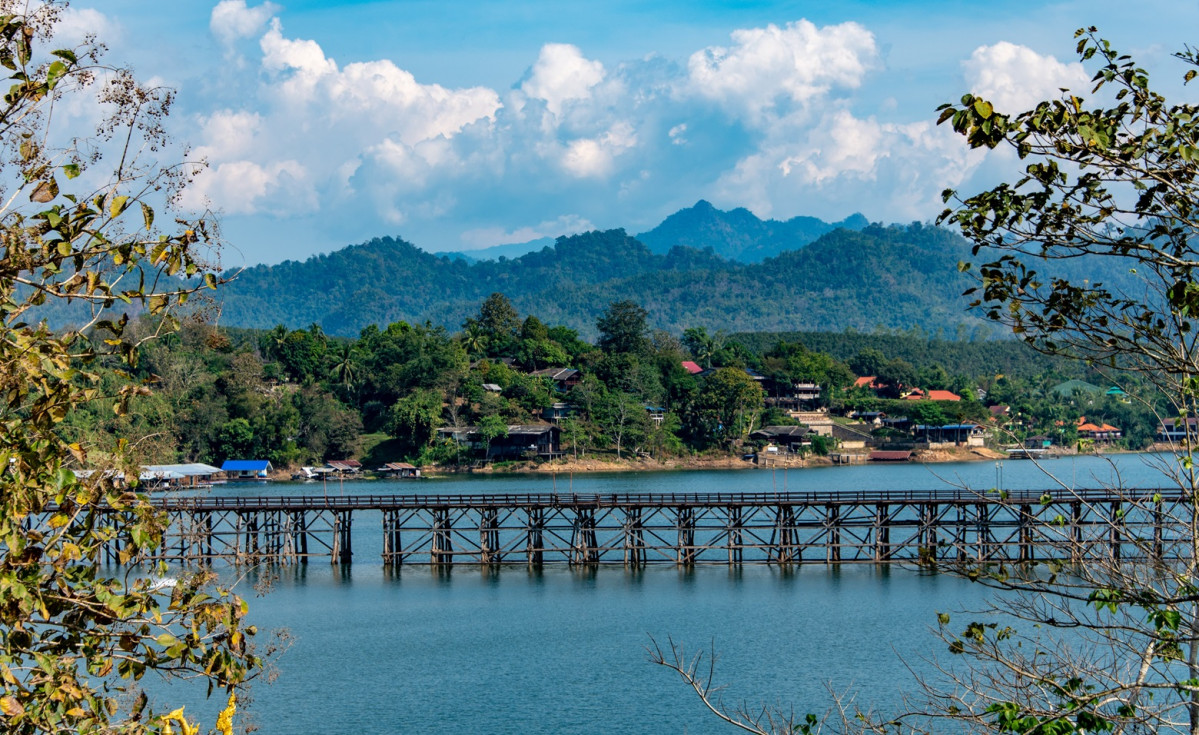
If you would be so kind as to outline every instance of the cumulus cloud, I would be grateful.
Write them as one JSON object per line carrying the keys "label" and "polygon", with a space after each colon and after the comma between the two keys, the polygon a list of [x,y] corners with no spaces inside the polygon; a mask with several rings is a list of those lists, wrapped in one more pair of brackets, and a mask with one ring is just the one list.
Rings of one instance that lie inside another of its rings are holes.
{"label": "cumulus cloud", "polygon": [[764,110],[785,102],[802,105],[826,94],[833,88],[853,89],[859,86],[866,73],[876,65],[877,51],[873,35],[863,27],[853,22],[819,28],[807,20],[800,20],[781,27],[771,24],[764,28],[734,30],[731,47],[710,47],[692,54],[689,63],[689,74],[692,91],[724,104],[730,111],[756,117]]}
{"label": "cumulus cloud", "polygon": [[941,190],[962,184],[987,154],[969,149],[952,131],[927,122],[905,123],[882,122],[874,118],[858,118],[844,108],[830,111],[807,129],[793,131],[795,138],[770,140],[723,175],[715,189],[714,199],[731,206],[740,201],[761,216],[791,216],[795,213],[792,202],[801,200],[808,206],[818,203],[840,216],[865,207],[862,194],[874,191],[875,207],[885,206],[890,217],[924,219],[939,210]]}
{"label": "cumulus cloud", "polygon": [[93,35],[109,44],[121,43],[122,38],[121,29],[114,21],[103,13],[92,8],[66,7],[62,12],[54,32],[56,43],[72,46],[82,43],[86,37]]}
{"label": "cumulus cloud", "polygon": [[[217,111],[193,118],[200,143],[193,153],[211,163],[188,194],[187,204],[207,203],[229,214],[270,215],[326,228],[341,242],[402,227],[401,235],[428,249],[480,248],[578,232],[593,227],[651,227],[672,211],[703,197],[725,207],[748,206],[761,216],[811,214],[833,220],[861,208],[873,217],[926,219],[939,211],[939,192],[971,175],[983,153],[968,150],[950,130],[898,119],[895,108],[872,106],[878,118],[856,112],[856,91],[875,73],[882,74],[874,34],[855,22],[821,27],[806,21],[733,31],[728,47],[710,47],[673,59],[652,55],[617,63],[587,58],[577,46],[551,42],[530,53],[528,70],[502,93],[483,86],[451,88],[420,78],[386,57],[339,64],[317,40],[287,36],[281,19],[237,0],[223,0],[220,24],[214,9],[213,34],[235,39],[258,35],[256,69],[243,82]],[[1014,79],[1043,67],[1002,63],[999,45],[982,49],[972,58],[996,80],[1001,69]]]}
{"label": "cumulus cloud", "polygon": [[1004,41],[990,46],[979,46],[962,65],[967,83],[973,94],[991,101],[1000,111],[1013,113],[1032,108],[1038,101],[1059,97],[1061,88],[1084,89],[1090,78],[1080,63],[1063,64],[1053,56],[1040,54],[1027,47]]}
{"label": "cumulus cloud", "polygon": [[225,45],[231,45],[240,40],[256,36],[273,16],[279,12],[280,7],[269,1],[252,8],[247,6],[246,0],[221,0],[211,11],[209,27],[214,36]]}
{"label": "cumulus cloud", "polygon": [[526,80],[521,85],[520,90],[530,97],[543,100],[548,111],[556,116],[561,114],[563,106],[566,102],[588,98],[593,88],[605,79],[605,71],[602,62],[586,59],[579,48],[569,44],[551,43],[544,45]]}

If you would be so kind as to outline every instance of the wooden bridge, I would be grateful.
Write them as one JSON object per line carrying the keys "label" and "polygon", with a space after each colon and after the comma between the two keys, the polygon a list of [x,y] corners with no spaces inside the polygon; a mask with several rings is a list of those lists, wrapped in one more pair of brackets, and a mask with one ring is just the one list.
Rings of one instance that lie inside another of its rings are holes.
{"label": "wooden bridge", "polygon": [[[164,497],[151,501],[169,515],[172,524],[155,558],[184,563],[224,560],[237,564],[306,563],[315,558],[345,565],[355,560],[355,542],[368,556],[380,555],[384,564],[583,565],[807,564],[961,562],[1083,561],[1096,558],[1189,558],[1190,501],[1176,488],[1165,490],[1086,490],[1047,492],[977,493],[965,491],[824,493],[401,495],[254,497]],[[113,542],[107,552],[113,562],[119,557],[119,542]]]}

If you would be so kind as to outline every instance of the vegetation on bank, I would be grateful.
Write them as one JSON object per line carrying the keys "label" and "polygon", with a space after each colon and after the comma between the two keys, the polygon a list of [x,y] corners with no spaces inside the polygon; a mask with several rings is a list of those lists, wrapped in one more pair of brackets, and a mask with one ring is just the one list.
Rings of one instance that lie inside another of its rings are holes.
{"label": "vegetation on bank", "polygon": [[[217,464],[228,458],[262,458],[284,467],[356,457],[371,465],[404,460],[421,466],[469,463],[478,455],[437,434],[437,428],[475,426],[496,438],[510,425],[538,424],[557,403],[563,452],[572,458],[629,457],[679,458],[704,453],[728,454],[745,450],[749,434],[758,427],[798,423],[770,399],[797,383],[818,383],[822,398],[806,406],[834,413],[879,412],[932,426],[967,421],[993,425],[991,404],[1010,407],[1000,421],[1018,438],[1042,434],[1067,447],[1075,442],[1078,416],[1122,427],[1125,447],[1147,446],[1158,424],[1150,406],[1120,396],[1053,390],[1069,379],[1094,379],[1083,366],[1049,359],[1016,343],[936,341],[917,334],[805,333],[724,335],[696,327],[677,335],[649,329],[650,314],[632,301],[612,302],[597,321],[595,344],[582,339],[574,328],[547,325],[535,315],[520,315],[504,295],[496,293],[484,300],[456,331],[402,322],[365,328],[356,339],[330,337],[321,328],[260,330],[226,329],[196,322],[140,348],[134,377],[146,386],[128,414],[114,415],[102,406],[85,407],[66,418],[69,438],[104,448],[120,436],[141,437],[135,449],[143,462],[201,461]],[[964,399],[956,402],[901,400],[910,387],[952,391]],[[552,367],[578,369],[578,385],[564,386],[534,372]],[[860,375],[876,375],[877,390],[853,386]],[[810,451],[826,453],[835,443],[819,440]],[[152,320],[133,322],[135,333],[149,332]],[[682,362],[695,362],[708,372],[694,376]],[[1137,394],[1137,385],[1123,385],[1125,392]]]}

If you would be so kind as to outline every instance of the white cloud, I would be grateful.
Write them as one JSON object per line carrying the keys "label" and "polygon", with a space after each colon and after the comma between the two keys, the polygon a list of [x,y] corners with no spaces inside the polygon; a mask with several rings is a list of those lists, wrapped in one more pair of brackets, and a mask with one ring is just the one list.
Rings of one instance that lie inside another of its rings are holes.
{"label": "white cloud", "polygon": [[990,101],[1002,112],[1017,113],[1033,107],[1041,100],[1058,98],[1061,88],[1084,89],[1090,80],[1081,63],[1063,64],[1052,56],[1039,54],[1029,48],[1004,41],[990,46],[979,46],[962,65],[968,86],[974,94]]}
{"label": "white cloud", "polygon": [[256,214],[268,206],[272,213],[281,215],[305,211],[317,206],[316,195],[304,165],[294,160],[277,161],[265,165],[245,160],[238,160],[218,164],[201,172],[183,193],[180,202],[184,208],[197,210],[213,207],[226,214]]}
{"label": "white cloud", "polygon": [[[761,216],[790,216],[796,213],[793,202],[802,201],[807,208],[822,204],[826,211],[817,215],[829,219],[863,209],[877,217],[877,209],[886,208],[889,218],[926,219],[940,210],[940,193],[944,188],[958,186],[973,173],[986,154],[969,148],[951,130],[925,122],[907,123],[881,122],[874,118],[858,118],[846,109],[835,109],[804,129],[793,130],[793,137],[768,140],[755,152],[738,161],[734,169],[721,177],[714,198],[728,206],[746,205]],[[863,198],[869,191],[872,201]]]}
{"label": "white cloud", "polygon": [[245,111],[236,111],[225,109],[212,114],[200,120],[204,143],[193,151],[192,156],[196,159],[228,160],[249,153],[253,147],[255,137],[261,128],[262,118],[258,113]]}
{"label": "white cloud", "polygon": [[520,88],[527,96],[545,100],[546,109],[555,116],[560,115],[564,104],[571,101],[587,99],[594,87],[605,79],[605,71],[602,62],[585,59],[578,47],[569,44],[551,43],[543,46],[537,60],[530,71],[529,77],[523,82]]}
{"label": "white cloud", "polygon": [[596,138],[583,138],[570,141],[561,159],[561,163],[566,170],[576,177],[602,177],[611,174],[617,156],[637,145],[637,137],[631,125],[622,121]]}
{"label": "white cloud", "polygon": [[221,0],[211,11],[209,27],[214,36],[225,45],[231,45],[237,41],[257,35],[271,18],[280,11],[280,7],[269,1],[253,8],[247,6],[246,0]]}
{"label": "white cloud", "polygon": [[92,8],[66,7],[62,12],[54,30],[55,44],[73,46],[82,43],[84,39],[90,35],[94,35],[103,42],[109,44],[121,43],[123,35],[118,24],[105,14]]}
{"label": "white cloud", "polygon": [[866,73],[876,65],[877,52],[873,35],[863,27],[853,22],[819,28],[806,19],[781,27],[771,24],[764,28],[743,29],[732,32],[732,47],[710,47],[692,54],[689,61],[689,75],[692,90],[697,94],[720,102],[733,113],[747,113],[751,119],[784,101],[800,105],[806,104],[836,88],[852,89],[858,87]]}

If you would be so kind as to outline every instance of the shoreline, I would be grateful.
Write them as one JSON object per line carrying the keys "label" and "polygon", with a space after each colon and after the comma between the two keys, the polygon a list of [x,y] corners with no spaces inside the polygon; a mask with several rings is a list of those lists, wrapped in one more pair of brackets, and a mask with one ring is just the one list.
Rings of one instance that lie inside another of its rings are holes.
{"label": "shoreline", "polygon": [[[505,463],[501,466],[471,467],[433,466],[421,467],[422,477],[449,477],[461,475],[536,475],[566,473],[619,473],[767,469],[774,468],[799,469],[836,466],[830,457],[811,456],[803,458],[792,456],[773,457],[762,463],[731,455],[679,457],[664,459],[597,457],[566,458],[537,462],[532,461]],[[856,453],[857,460],[851,464],[858,466],[866,465],[885,466],[891,464],[938,464],[964,462],[983,462],[1009,459],[1007,453],[984,447],[959,447],[952,449],[921,450],[906,462],[866,462],[867,453]],[[1088,455],[1151,453],[1165,451],[1178,451],[1177,447],[1155,444],[1142,452],[1104,447],[1102,451],[1081,453],[1071,449],[1058,448],[1047,456],[1053,458]],[[291,469],[277,470],[272,480],[286,481],[291,479]],[[372,476],[364,474],[336,479],[341,482],[379,479]]]}
{"label": "shoreline", "polygon": [[[507,464],[500,467],[466,468],[438,467],[422,468],[422,474],[428,476],[450,476],[464,474],[515,474],[598,473],[725,470],[747,470],[777,468],[798,469],[836,466],[830,457],[810,456],[806,458],[790,457],[771,458],[765,463],[742,459],[740,455],[722,455],[711,457],[686,457],[661,460],[638,458],[566,458],[541,462],[526,462]],[[917,455],[908,463],[929,464],[974,461],[981,462],[1007,458],[1006,454],[985,448],[963,447],[952,450],[926,450]],[[867,453],[856,455],[864,458],[854,464],[865,465]],[[884,465],[892,463],[880,462],[869,464]]]}

